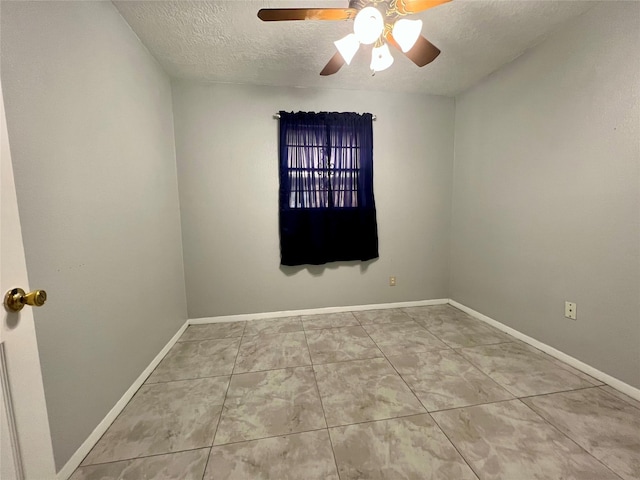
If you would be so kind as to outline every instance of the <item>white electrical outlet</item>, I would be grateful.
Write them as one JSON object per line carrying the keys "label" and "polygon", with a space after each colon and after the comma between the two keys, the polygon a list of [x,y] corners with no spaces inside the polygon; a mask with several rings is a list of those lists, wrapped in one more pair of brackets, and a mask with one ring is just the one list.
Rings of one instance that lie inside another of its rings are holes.
{"label": "white electrical outlet", "polygon": [[568,318],[575,320],[577,319],[577,308],[576,303],[566,301],[565,304],[565,317]]}
{"label": "white electrical outlet", "polygon": [[389,285],[392,286],[396,286],[396,277],[394,276],[390,276],[389,279]]}

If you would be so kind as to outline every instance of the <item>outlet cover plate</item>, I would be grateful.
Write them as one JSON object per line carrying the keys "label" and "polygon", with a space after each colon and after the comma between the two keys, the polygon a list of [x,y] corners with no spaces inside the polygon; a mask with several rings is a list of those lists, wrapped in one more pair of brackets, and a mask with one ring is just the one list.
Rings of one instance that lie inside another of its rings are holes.
{"label": "outlet cover plate", "polygon": [[577,318],[577,312],[576,307],[577,309],[576,303],[566,301],[565,304],[565,317],[571,319],[576,320]]}

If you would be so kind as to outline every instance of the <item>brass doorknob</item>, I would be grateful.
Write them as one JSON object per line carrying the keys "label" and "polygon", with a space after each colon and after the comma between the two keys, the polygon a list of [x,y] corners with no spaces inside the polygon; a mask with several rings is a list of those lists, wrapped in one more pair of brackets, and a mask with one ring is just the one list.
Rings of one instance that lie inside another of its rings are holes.
{"label": "brass doorknob", "polygon": [[47,296],[46,292],[43,290],[37,290],[27,293],[21,288],[14,288],[7,292],[4,299],[4,304],[7,310],[18,312],[26,305],[35,306],[42,306],[46,302]]}

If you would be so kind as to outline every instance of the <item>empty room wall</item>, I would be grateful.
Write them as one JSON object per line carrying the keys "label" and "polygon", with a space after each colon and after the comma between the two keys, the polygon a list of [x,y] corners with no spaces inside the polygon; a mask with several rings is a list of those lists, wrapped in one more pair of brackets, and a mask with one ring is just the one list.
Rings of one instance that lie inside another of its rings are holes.
{"label": "empty room wall", "polygon": [[[456,99],[455,152],[450,297],[636,387],[640,387],[640,150],[640,5],[636,2],[608,2],[598,5],[498,72]],[[564,318],[564,300],[577,302],[577,322]]]}
{"label": "empty room wall", "polygon": [[170,82],[110,2],[1,2],[2,81],[30,284],[47,290],[49,298],[45,306],[34,310],[43,376],[57,468],[61,468],[184,322],[186,316]]}
{"label": "empty room wall", "polygon": [[[403,94],[196,83],[175,81],[173,91],[188,308],[190,318],[224,315],[445,298],[447,293],[454,103],[451,98]],[[362,265],[357,262],[305,268],[280,268],[278,222],[278,121],[272,117],[279,111],[344,111],[369,112],[378,116],[374,126],[374,183],[378,220],[380,259]],[[397,286],[389,287],[389,275],[397,276]]]}

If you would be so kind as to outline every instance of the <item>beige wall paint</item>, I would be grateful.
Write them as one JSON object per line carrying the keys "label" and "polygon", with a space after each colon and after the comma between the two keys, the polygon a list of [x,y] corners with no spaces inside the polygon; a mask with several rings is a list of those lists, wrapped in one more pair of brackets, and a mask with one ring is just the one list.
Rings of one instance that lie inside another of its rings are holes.
{"label": "beige wall paint", "polygon": [[110,2],[1,2],[2,79],[28,269],[32,288],[45,288],[50,296],[46,305],[34,311],[47,402],[57,467],[61,468],[184,322],[186,313],[170,83]]}
{"label": "beige wall paint", "polygon": [[[456,99],[455,153],[450,295],[456,300],[634,386],[640,388],[640,56],[640,4],[633,2],[609,2],[599,5],[566,26],[532,50]],[[564,318],[564,300],[577,302],[577,322]]]}
{"label": "beige wall paint", "polygon": [[[385,93],[193,83],[177,81],[173,85],[173,93],[185,265],[189,318],[221,315],[442,298],[447,296],[448,260],[454,109],[452,98]],[[280,268],[278,225],[278,121],[272,117],[279,110],[370,112],[378,116],[374,126],[374,185],[378,218],[380,257],[377,261],[303,268]],[[397,287],[388,286],[390,274],[397,277]]]}

